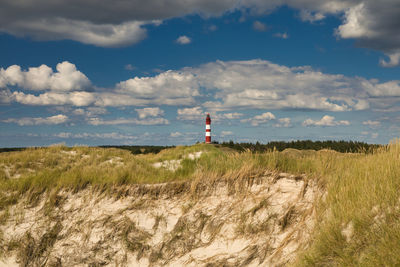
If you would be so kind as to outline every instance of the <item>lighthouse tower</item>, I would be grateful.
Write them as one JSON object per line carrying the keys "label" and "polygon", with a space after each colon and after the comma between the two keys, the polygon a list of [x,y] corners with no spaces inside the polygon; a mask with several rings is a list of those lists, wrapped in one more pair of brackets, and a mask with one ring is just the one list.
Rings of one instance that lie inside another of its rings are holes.
{"label": "lighthouse tower", "polygon": [[211,121],[210,114],[207,114],[206,121],[206,125],[205,142],[206,144],[210,144],[211,142]]}

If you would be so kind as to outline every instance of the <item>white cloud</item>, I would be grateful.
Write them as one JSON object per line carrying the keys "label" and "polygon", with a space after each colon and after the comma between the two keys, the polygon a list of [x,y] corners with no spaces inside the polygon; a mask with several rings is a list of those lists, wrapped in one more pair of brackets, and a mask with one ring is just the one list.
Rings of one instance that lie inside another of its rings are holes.
{"label": "white cloud", "polygon": [[380,60],[380,65],[384,67],[394,67],[399,65],[400,61],[400,52],[394,52],[392,53],[387,53],[389,58],[389,61],[386,61],[383,59]]}
{"label": "white cloud", "polygon": [[205,119],[205,112],[200,108],[202,107],[194,107],[192,108],[188,108],[178,109],[177,112],[177,119],[180,120],[189,120],[194,121],[201,120]]}
{"label": "white cloud", "polygon": [[87,117],[91,117],[97,115],[106,114],[108,110],[102,107],[89,107],[85,109],[81,108],[76,109],[71,112],[75,115],[82,115]]}
{"label": "white cloud", "polygon": [[241,113],[235,112],[233,113],[221,113],[215,114],[213,113],[212,115],[214,119],[214,120],[218,121],[219,120],[229,119],[230,120],[238,119],[244,115]]}
{"label": "white cloud", "polygon": [[350,122],[346,120],[336,121],[335,122],[335,117],[327,115],[326,115],[322,117],[321,120],[316,121],[309,118],[303,122],[303,126],[329,126],[350,125]]}
{"label": "white cloud", "polygon": [[55,137],[62,138],[63,138],[67,139],[72,137],[73,135],[72,133],[66,132],[62,132],[60,133],[52,135]]}
{"label": "white cloud", "polygon": [[379,135],[379,133],[371,133],[371,138],[376,139]]}
{"label": "white cloud", "polygon": [[195,103],[194,97],[190,96],[180,96],[182,97],[171,95],[170,97],[167,92],[160,91],[160,92],[155,91],[152,96],[149,93],[149,97],[141,96],[143,97],[137,96],[133,93],[122,93],[117,90],[112,92],[102,93],[95,94],[96,98],[95,105],[98,106],[112,106],[116,107],[127,106],[135,106],[158,105],[183,106],[191,105]]}
{"label": "white cloud", "polygon": [[[201,121],[205,120],[205,118],[206,112],[200,107],[195,107],[191,108],[187,108],[179,109],[177,111],[177,119],[179,120],[194,121]],[[236,112],[230,113],[222,113],[210,112],[211,118],[213,122],[218,122],[228,120],[233,120],[238,119],[244,115],[241,113]]]}
{"label": "white cloud", "polygon": [[29,117],[14,119],[16,118],[11,118],[3,121],[3,122],[8,123],[16,123],[21,126],[34,125],[44,125],[42,124],[49,125],[55,125],[64,123],[68,121],[68,117],[65,115],[60,114],[58,115],[52,116],[44,118],[40,117],[32,118],[27,118]]}
{"label": "white cloud", "polygon": [[275,124],[274,127],[278,127],[278,128],[282,127],[286,128],[291,127],[291,119],[289,118],[280,118],[279,120],[278,118],[278,123]]}
{"label": "white cloud", "polygon": [[[84,74],[76,70],[75,65],[67,62],[60,63],[57,67],[58,72],[53,73],[51,69],[44,65],[38,68],[31,68],[25,72],[16,65],[0,71],[0,84],[6,85],[21,84],[28,87],[27,90],[50,90],[39,95],[18,91],[11,92],[8,88],[1,89],[0,98],[1,103],[16,102],[31,105],[61,105],[86,106],[93,105],[101,107],[112,106],[138,106],[161,105],[184,106],[201,106],[214,114],[218,111],[244,109],[304,109],[334,111],[340,111],[363,110],[376,107],[380,109],[387,108],[396,104],[396,98],[387,98],[387,96],[400,97],[400,80],[394,80],[381,83],[375,79],[368,80],[361,77],[349,77],[339,74],[326,74],[306,66],[288,67],[276,64],[269,61],[256,59],[245,61],[220,61],[212,62],[195,67],[187,67],[180,70],[169,70],[151,77],[136,77],[117,83],[114,88],[107,90],[94,87],[97,91],[92,92],[82,91],[88,81]],[[199,98],[205,96],[209,98],[203,103],[199,103]],[[205,95],[200,95],[200,89],[205,91]]]}
{"label": "white cloud", "polygon": [[398,1],[394,0],[393,1],[387,0],[384,4],[378,1],[368,0],[356,1],[349,7],[345,11],[344,20],[343,24],[338,27],[336,31],[337,36],[344,38],[352,38],[357,39],[359,44],[363,46],[382,51],[389,56],[389,62],[382,60],[380,62],[381,66],[386,67],[392,67],[397,66],[400,62],[400,39],[399,35],[400,27],[400,21],[398,20],[398,16],[400,9],[400,5]]}
{"label": "white cloud", "polygon": [[[202,65],[198,68],[185,70],[195,73],[200,85],[205,88],[216,89],[215,98],[221,100],[204,103],[204,107],[216,110],[239,108],[252,108],[263,109],[267,107],[273,109],[291,108],[300,109],[310,109],[336,111],[347,111],[352,109],[361,101],[366,102],[368,97],[364,89],[363,81],[371,85],[369,81],[356,78],[351,78],[341,75],[325,74],[305,66],[291,68],[262,60],[250,60],[248,61],[230,61],[226,62],[218,61]],[[338,101],[339,96],[342,100]],[[350,104],[349,99],[353,101]]]}
{"label": "white cloud", "polygon": [[179,37],[178,37],[176,41],[177,43],[183,45],[192,43],[191,42],[191,38],[187,37],[189,36],[184,35]]}
{"label": "white cloud", "polygon": [[95,102],[96,97],[93,93],[81,91],[76,92],[60,93],[56,93],[50,92],[41,94],[37,96],[32,94],[26,94],[22,92],[14,92],[11,97],[14,100],[19,103],[29,105],[64,105],[83,106],[87,106]]}
{"label": "white cloud", "polygon": [[131,64],[128,64],[124,66],[125,70],[127,70],[131,71],[136,69],[136,67]]}
{"label": "white cloud", "polygon": [[359,4],[348,9],[345,14],[345,20],[344,24],[340,25],[337,30],[338,35],[343,38],[352,38],[369,37],[373,37],[374,32],[370,31],[370,27],[367,25],[370,23],[366,18],[366,11],[364,2]]}
{"label": "white cloud", "polygon": [[373,127],[379,126],[381,123],[378,121],[374,121],[369,120],[365,121],[361,124]]}
{"label": "white cloud", "polygon": [[263,32],[267,31],[267,25],[259,21],[254,21],[253,24],[253,29],[257,31]]}
{"label": "white cloud", "polygon": [[85,115],[85,110],[80,108],[79,109],[75,109],[72,113],[75,115]]}
{"label": "white cloud", "polygon": [[371,96],[375,97],[396,96],[400,96],[400,81],[396,80],[397,81],[391,81],[383,83],[379,83],[375,80],[370,80],[372,81],[362,81],[364,88]]}
{"label": "white cloud", "polygon": [[23,83],[24,77],[21,71],[21,70],[20,66],[16,65],[12,65],[6,69],[1,68],[0,71],[0,87],[5,87],[8,85],[12,85],[12,86],[16,85],[21,84]]}
{"label": "white cloud", "polygon": [[280,38],[284,39],[288,39],[289,37],[289,35],[285,32],[283,33],[278,33],[274,34],[274,36]]}
{"label": "white cloud", "polygon": [[183,134],[179,132],[172,132],[170,135],[170,137],[175,137],[173,138],[177,137],[181,137]]}
{"label": "white cloud", "polygon": [[8,89],[1,89],[0,87],[0,103],[10,103],[14,100],[12,94],[12,92]]}
{"label": "white cloud", "polygon": [[91,116],[105,114],[107,113],[107,109],[102,107],[88,107],[86,110],[87,116]]}
{"label": "white cloud", "polygon": [[144,119],[148,117],[155,117],[162,116],[164,115],[164,111],[157,107],[153,108],[149,108],[137,109],[134,110],[138,113],[140,119]]}
{"label": "white cloud", "polygon": [[267,112],[260,115],[257,115],[251,118],[247,119],[245,119],[241,120],[242,123],[246,123],[248,122],[253,126],[257,126],[261,124],[267,123],[268,121],[276,119],[275,118],[275,114],[274,116],[271,112]]}
{"label": "white cloud", "polygon": [[[193,97],[199,96],[199,87],[194,75],[190,73],[169,70],[153,77],[137,77],[121,82],[116,85],[116,92],[120,94],[126,94],[134,98],[150,103],[156,103],[170,105],[178,104],[189,105],[194,103]],[[111,101],[106,97],[105,101]]]}
{"label": "white cloud", "polygon": [[319,21],[324,19],[325,17],[326,16],[322,13],[320,12],[311,12],[310,10],[304,9],[300,11],[300,16],[301,20],[311,22]]}
{"label": "white cloud", "polygon": [[75,65],[69,62],[65,61],[56,65],[57,72],[54,73],[52,69],[46,65],[42,65],[38,67],[32,67],[25,71],[21,70],[20,66],[16,65],[11,66],[6,69],[0,68],[0,87],[5,87],[9,85],[14,86],[19,86],[29,90],[41,90],[64,91],[76,91],[83,90],[89,87],[91,83],[87,77],[81,72],[77,70]]}
{"label": "white cloud", "polygon": [[221,131],[220,135],[221,137],[232,136],[233,134],[233,132],[231,131]]}
{"label": "white cloud", "polygon": [[59,133],[52,136],[65,139],[73,138],[80,139],[108,139],[123,140],[127,139],[128,140],[136,140],[140,138],[138,136],[128,135],[123,134],[115,132],[107,133],[78,133],[63,132]]}
{"label": "white cloud", "polygon": [[208,28],[209,31],[213,32],[217,30],[219,28],[215,25],[210,25]]}
{"label": "white cloud", "polygon": [[142,120],[134,119],[136,118],[132,119],[121,118],[110,120],[105,120],[98,118],[90,118],[86,121],[91,125],[116,125],[125,124],[146,125],[165,125],[170,124],[168,120],[164,118],[147,118]]}

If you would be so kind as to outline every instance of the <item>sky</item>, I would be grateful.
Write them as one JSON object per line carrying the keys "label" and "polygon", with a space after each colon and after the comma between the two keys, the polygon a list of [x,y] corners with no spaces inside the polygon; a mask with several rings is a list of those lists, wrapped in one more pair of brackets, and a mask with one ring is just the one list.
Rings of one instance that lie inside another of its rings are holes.
{"label": "sky", "polygon": [[400,136],[400,0],[273,0],[223,0],[219,1],[203,0],[146,0],[58,0],[2,0],[0,4],[0,147],[45,146],[60,143],[71,145],[188,145],[205,140],[205,114],[210,113],[212,121],[212,139],[216,141],[257,142],[304,140],[348,140],[386,144]]}

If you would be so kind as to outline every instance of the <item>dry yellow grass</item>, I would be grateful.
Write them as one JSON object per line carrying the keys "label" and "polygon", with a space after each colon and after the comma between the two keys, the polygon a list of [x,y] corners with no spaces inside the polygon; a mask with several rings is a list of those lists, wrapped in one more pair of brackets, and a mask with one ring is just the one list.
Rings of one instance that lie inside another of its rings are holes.
{"label": "dry yellow grass", "polygon": [[[300,153],[296,151],[255,153],[247,152],[241,153],[231,152],[227,153],[214,146],[208,145],[199,145],[169,149],[155,155],[133,155],[126,151],[115,149],[55,146],[47,148],[29,149],[25,151],[4,153],[0,154],[0,210],[4,211],[24,195],[28,196],[32,203],[44,192],[56,192],[61,189],[76,191],[90,186],[94,189],[109,190],[113,193],[112,188],[134,184],[180,181],[187,183],[183,190],[190,190],[192,194],[201,193],[202,188],[213,185],[217,181],[222,179],[234,183],[233,190],[239,190],[242,185],[235,182],[252,179],[268,171],[278,171],[296,174],[305,174],[310,179],[316,179],[326,191],[324,199],[317,203],[318,222],[308,249],[299,255],[296,265],[315,266],[329,265],[352,266],[357,265],[364,266],[395,265],[400,263],[400,193],[400,144],[399,140],[370,154],[347,154],[325,151]],[[154,168],[152,163],[181,158],[181,168],[174,172],[164,168]],[[199,159],[189,160],[184,156],[197,151],[205,151]]]}

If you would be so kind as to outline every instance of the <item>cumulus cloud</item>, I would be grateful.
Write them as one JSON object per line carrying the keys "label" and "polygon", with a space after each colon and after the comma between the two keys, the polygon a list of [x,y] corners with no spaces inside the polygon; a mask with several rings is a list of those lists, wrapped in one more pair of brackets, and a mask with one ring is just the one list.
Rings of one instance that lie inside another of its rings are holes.
{"label": "cumulus cloud", "polygon": [[22,104],[31,105],[64,105],[83,106],[87,106],[95,102],[96,97],[93,93],[81,91],[81,92],[56,93],[50,92],[37,95],[30,94],[26,94],[22,92],[15,92],[10,96],[14,101]]}
{"label": "cumulus cloud", "polygon": [[324,115],[320,120],[316,121],[309,118],[310,119],[306,119],[303,123],[303,126],[333,126],[346,125],[344,126],[350,125],[350,122],[346,120],[336,121],[335,122],[335,117],[327,115]]}
{"label": "cumulus cloud", "polygon": [[237,108],[276,109],[309,109],[335,111],[364,110],[370,107],[371,96],[393,95],[397,93],[396,87],[388,86],[398,84],[400,81],[392,81],[386,86],[376,80],[367,80],[359,77],[353,78],[338,74],[326,74],[306,66],[290,67],[279,65],[263,60],[251,60],[247,61],[220,61],[208,63],[192,69],[185,68],[187,72],[195,73],[200,85],[205,88],[216,90],[215,100],[204,103],[204,107],[209,109],[220,110]]}
{"label": "cumulus cloud", "polygon": [[378,81],[376,80],[371,80],[369,81],[362,81],[362,84],[364,88],[368,93],[369,94],[374,97],[395,96],[400,96],[400,81],[396,80],[397,81],[391,81],[383,83],[378,83]]}
{"label": "cumulus cloud", "polygon": [[85,110],[80,108],[79,109],[75,109],[72,113],[75,115],[85,115]]}
{"label": "cumulus cloud", "polygon": [[119,47],[134,44],[144,39],[147,36],[146,29],[142,27],[147,24],[151,24],[154,22],[134,21],[129,21],[117,24],[98,24],[84,20],[77,20],[65,18],[49,18],[27,20],[23,19],[18,23],[6,25],[9,26],[3,31],[18,36],[23,36],[28,33],[36,40],[44,41],[51,40],[63,40],[67,39],[76,41],[87,44],[104,47]]}
{"label": "cumulus cloud", "polygon": [[383,59],[380,60],[380,65],[384,67],[394,67],[399,65],[400,61],[400,52],[396,52],[390,53],[391,52],[387,53],[388,57],[389,57],[389,61],[387,61]]}
{"label": "cumulus cloud", "polygon": [[389,56],[389,62],[381,60],[380,64],[385,67],[393,67],[399,65],[400,45],[400,20],[397,18],[400,11],[400,2],[395,0],[386,0],[382,2],[370,0],[365,0],[363,1],[357,1],[345,10],[344,23],[337,28],[336,33],[340,38],[352,38],[358,40],[358,45],[382,51]]}
{"label": "cumulus cloud", "polygon": [[[201,107],[197,106],[198,107],[188,108],[178,109],[177,112],[177,119],[179,120],[192,121],[200,121],[205,119],[205,115],[206,113]],[[244,115],[241,113],[236,112],[228,113],[221,113],[211,112],[210,114],[213,122],[218,122],[228,120],[233,120],[238,119]]]}
{"label": "cumulus cloud", "polygon": [[323,20],[326,16],[323,13],[319,12],[313,12],[309,10],[305,9],[304,9],[300,11],[300,16],[301,20],[305,21],[312,22]]}
{"label": "cumulus cloud", "polygon": [[89,80],[82,72],[78,71],[75,65],[67,61],[65,61],[56,65],[57,72],[53,72],[51,68],[46,65],[42,65],[38,67],[32,67],[25,71],[21,70],[21,67],[17,65],[12,65],[6,69],[0,68],[0,87],[15,86],[30,90],[41,90],[64,91],[75,91],[87,89],[91,84]]}
{"label": "cumulus cloud", "polygon": [[375,121],[367,120],[368,121],[364,121],[363,124],[364,125],[370,126],[373,127],[379,126],[381,123],[379,121]]}
{"label": "cumulus cloud", "polygon": [[18,2],[12,1],[1,1],[0,6],[0,31],[19,36],[29,36],[36,40],[59,40],[68,39],[103,47],[113,47],[124,46],[137,43],[146,37],[146,25],[152,24],[159,25],[162,20],[174,17],[180,17],[187,14],[198,13],[204,16],[219,15],[233,8],[238,4],[236,0],[225,0],[214,2],[199,0],[185,2],[174,0],[160,1],[156,0],[142,1],[137,0],[129,1],[122,0],[108,1],[89,1],[61,0],[56,2],[45,0],[41,0],[34,2],[23,0]]}
{"label": "cumulus cloud", "polygon": [[131,64],[127,64],[124,66],[125,70],[127,70],[131,71],[137,68]]}
{"label": "cumulus cloud", "polygon": [[12,93],[9,89],[1,88],[0,89],[0,103],[7,104],[7,103],[11,103],[13,100]]}
{"label": "cumulus cloud", "polygon": [[274,34],[274,36],[282,39],[288,39],[289,37],[289,35],[285,32],[283,33],[278,33]]}
{"label": "cumulus cloud", "polygon": [[361,3],[348,9],[345,13],[345,20],[344,24],[339,26],[337,30],[338,35],[343,38],[352,38],[369,37],[373,37],[375,34],[370,28],[371,25],[367,26],[370,22],[367,19],[366,12],[365,3]]}
{"label": "cumulus cloud", "polygon": [[140,138],[137,136],[123,134],[115,132],[107,133],[85,133],[87,132],[81,133],[61,132],[62,133],[53,134],[53,137],[61,138],[66,139],[72,138],[79,139],[105,139],[126,140],[136,140]]}
{"label": "cumulus cloud", "polygon": [[232,113],[223,113],[213,114],[214,120],[222,120],[227,119],[231,120],[238,119],[244,115],[242,113],[234,112]]}
{"label": "cumulus cloud", "polygon": [[170,135],[170,137],[175,137],[173,138],[180,137],[183,135],[183,134],[179,132],[172,132]]}
{"label": "cumulus cloud", "polygon": [[198,83],[193,74],[176,71],[167,71],[153,77],[137,77],[117,83],[115,87],[110,90],[102,90],[95,92],[82,91],[88,84],[88,80],[85,75],[78,71],[74,71],[75,65],[65,62],[57,65],[58,72],[53,74],[50,68],[44,65],[38,68],[31,68],[26,72],[21,72],[19,67],[10,67],[5,70],[0,68],[0,85],[18,85],[22,86],[28,90],[44,90],[49,89],[49,91],[38,95],[17,91],[12,93],[4,88],[1,92],[0,97],[0,101],[4,103],[15,102],[31,105],[62,105],[85,106],[93,105],[100,106],[142,106],[158,104],[169,105],[190,105],[195,103],[194,97],[199,96]]}
{"label": "cumulus cloud", "polygon": [[137,109],[134,110],[138,113],[140,119],[144,119],[148,117],[153,117],[162,116],[164,115],[164,111],[157,107],[153,108],[149,108]]}
{"label": "cumulus cloud", "polygon": [[[76,70],[75,65],[63,62],[57,65],[57,72],[53,73],[51,69],[44,65],[37,68],[31,68],[27,71],[21,71],[17,65],[0,71],[0,86],[4,86],[0,92],[0,102],[5,103],[15,102],[32,105],[71,105],[80,107],[93,105],[98,107],[117,106],[149,106],[153,105],[192,106],[202,107],[215,115],[217,112],[240,109],[298,109],[338,111],[364,110],[371,107],[388,108],[396,104],[400,95],[400,80],[393,80],[382,83],[375,79],[367,79],[360,77],[349,77],[339,74],[326,74],[307,66],[288,67],[263,60],[256,59],[245,61],[220,61],[212,62],[195,67],[188,67],[178,70],[169,70],[154,76],[144,77],[136,77],[117,83],[114,88],[106,89],[100,89],[92,86],[96,91],[86,91],[82,90],[90,83],[84,74]],[[35,94],[19,91],[10,92],[11,85],[20,85],[29,90],[47,90],[43,93]],[[205,102],[200,104],[198,99],[207,95]]]}
{"label": "cumulus cloud", "polygon": [[217,30],[219,28],[215,25],[210,25],[208,28],[209,31],[213,32]]}
{"label": "cumulus cloud", "polygon": [[[126,46],[140,41],[146,37],[146,25],[153,24],[158,25],[165,19],[184,16],[190,14],[199,14],[206,18],[212,16],[218,16],[239,10],[243,13],[259,15],[273,12],[279,7],[285,5],[300,11],[300,20],[312,22],[323,20],[328,15],[336,15],[343,23],[336,29],[337,36],[341,38],[353,38],[358,40],[358,45],[382,51],[394,59],[387,63],[381,62],[385,67],[393,66],[398,64],[396,53],[400,53],[400,22],[397,17],[400,12],[400,2],[396,0],[386,0],[382,1],[370,0],[332,0],[328,1],[312,0],[279,0],[275,1],[255,0],[223,0],[219,1],[199,0],[190,1],[170,0],[163,1],[155,0],[141,1],[137,0],[129,1],[122,0],[108,1],[93,1],[61,0],[51,3],[47,0],[30,1],[24,0],[20,1],[0,1],[0,31],[19,36],[30,36],[38,40],[55,40],[68,39],[99,46],[108,47]],[[265,29],[257,22],[254,26],[258,29]]]}
{"label": "cumulus cloud", "polygon": [[15,119],[17,118],[11,118],[3,121],[3,122],[8,123],[15,123],[21,126],[34,125],[55,125],[64,123],[68,121],[68,117],[66,115],[60,114],[48,117],[43,118],[43,117],[28,118],[28,117],[21,118]]}
{"label": "cumulus cloud", "polygon": [[71,112],[75,115],[82,115],[87,117],[91,117],[93,116],[105,114],[107,113],[107,109],[102,107],[89,107],[85,109],[81,108],[76,109]]}
{"label": "cumulus cloud", "polygon": [[191,108],[187,108],[179,109],[177,111],[177,119],[180,120],[189,120],[191,121],[204,119],[205,112],[203,111],[201,107],[195,107]]}
{"label": "cumulus cloud", "polygon": [[260,114],[248,119],[244,119],[240,121],[243,123],[247,123],[248,122],[253,126],[257,126],[261,124],[267,123],[268,121],[273,120],[275,119],[275,115],[270,112],[265,112],[267,113]]}
{"label": "cumulus cloud", "polygon": [[276,124],[274,124],[274,127],[282,128],[281,127],[287,128],[292,126],[291,123],[291,119],[289,118],[280,118]]}
{"label": "cumulus cloud", "polygon": [[170,124],[168,120],[164,118],[149,118],[141,120],[135,119],[136,118],[132,119],[121,118],[110,120],[104,120],[100,118],[90,118],[86,121],[91,125],[118,125],[125,124],[146,125],[165,125]]}
{"label": "cumulus cloud", "polygon": [[253,29],[257,31],[263,32],[267,31],[267,25],[259,21],[254,21],[253,24]]}
{"label": "cumulus cloud", "polygon": [[[126,94],[134,98],[143,99],[144,102],[159,103],[159,104],[176,105],[180,104],[185,105],[189,105],[195,102],[193,97],[199,96],[199,86],[195,76],[191,73],[168,70],[153,77],[137,77],[121,82],[116,85],[116,92],[120,94]],[[105,104],[111,100],[106,98],[103,99]]]}
{"label": "cumulus cloud", "polygon": [[221,137],[232,136],[233,134],[233,132],[231,131],[221,131],[220,135]]}
{"label": "cumulus cloud", "polygon": [[191,42],[191,38],[188,37],[184,35],[179,37],[178,37],[176,41],[177,43],[183,45],[192,43]]}

